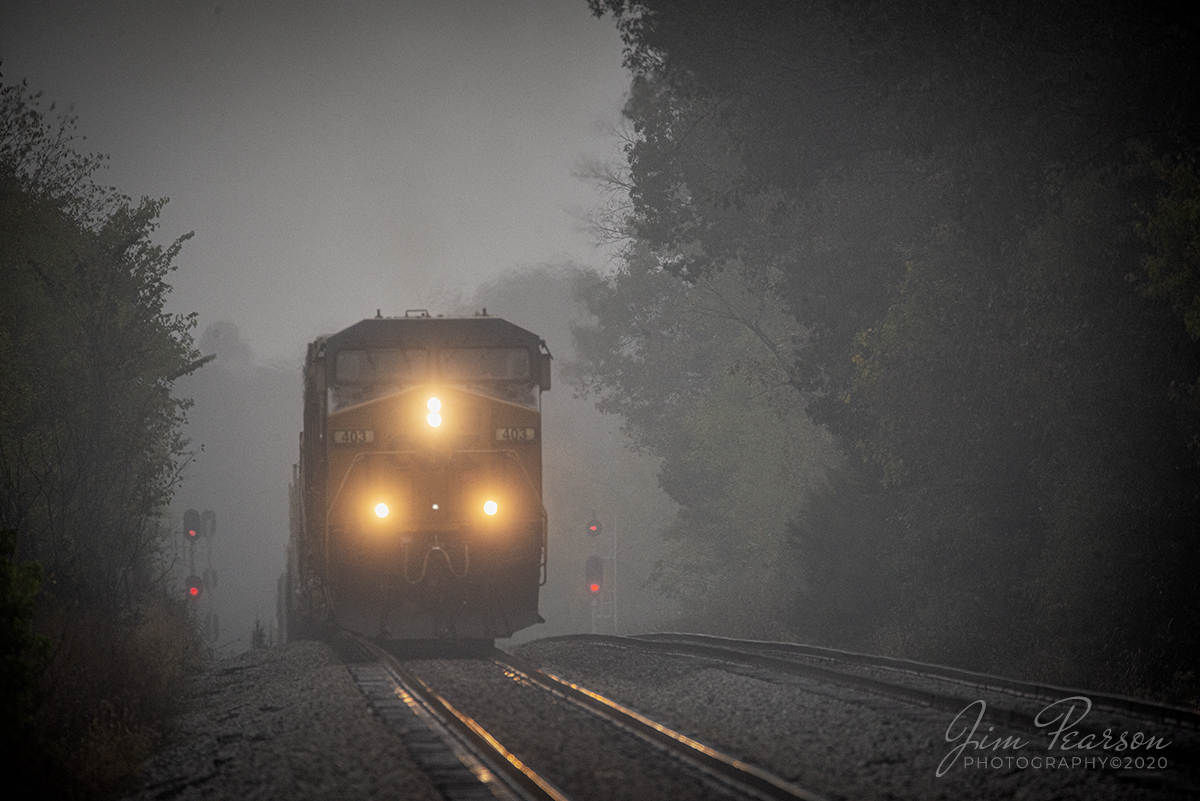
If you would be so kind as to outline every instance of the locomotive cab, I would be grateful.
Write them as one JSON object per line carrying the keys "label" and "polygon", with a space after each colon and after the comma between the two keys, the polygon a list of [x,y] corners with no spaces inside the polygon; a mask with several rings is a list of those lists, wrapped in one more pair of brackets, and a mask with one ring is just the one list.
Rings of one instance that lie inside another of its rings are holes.
{"label": "locomotive cab", "polygon": [[542,500],[540,395],[549,388],[549,353],[538,336],[496,317],[433,318],[427,316],[369,319],[310,344],[305,369],[305,415],[293,502],[293,520],[287,585],[288,635],[334,627],[388,640],[489,640],[510,635],[538,621],[538,590],[546,578],[547,520]]}

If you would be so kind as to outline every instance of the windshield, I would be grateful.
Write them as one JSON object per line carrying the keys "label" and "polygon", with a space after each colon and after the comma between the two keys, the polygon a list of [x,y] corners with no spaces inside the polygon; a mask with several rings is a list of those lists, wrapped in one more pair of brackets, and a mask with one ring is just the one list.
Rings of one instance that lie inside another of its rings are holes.
{"label": "windshield", "polygon": [[425,349],[373,349],[369,350],[343,350],[336,353],[335,382],[339,384],[408,384],[424,379],[428,368],[428,355]]}
{"label": "windshield", "polygon": [[427,382],[439,382],[461,387],[475,392],[537,409],[538,393],[529,349],[517,347],[465,347],[446,348],[431,352],[422,348],[343,349],[335,354],[334,382],[330,389],[331,409],[335,410],[383,396],[410,385]]}
{"label": "windshield", "polygon": [[445,380],[527,380],[531,376],[529,353],[525,348],[460,348],[440,351],[440,375]]}

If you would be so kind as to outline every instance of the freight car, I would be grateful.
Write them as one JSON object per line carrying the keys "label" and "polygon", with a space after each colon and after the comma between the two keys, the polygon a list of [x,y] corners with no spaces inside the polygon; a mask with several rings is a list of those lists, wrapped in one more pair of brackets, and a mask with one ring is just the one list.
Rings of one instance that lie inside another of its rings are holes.
{"label": "freight car", "polygon": [[309,344],[303,375],[304,405],[299,461],[293,471],[288,569],[280,581],[280,624],[286,640],[346,630],[383,640],[489,642],[539,622],[538,593],[546,578],[547,518],[542,500],[541,393],[550,389],[550,353],[538,335],[490,315],[451,318],[410,311],[404,317],[367,319]]}

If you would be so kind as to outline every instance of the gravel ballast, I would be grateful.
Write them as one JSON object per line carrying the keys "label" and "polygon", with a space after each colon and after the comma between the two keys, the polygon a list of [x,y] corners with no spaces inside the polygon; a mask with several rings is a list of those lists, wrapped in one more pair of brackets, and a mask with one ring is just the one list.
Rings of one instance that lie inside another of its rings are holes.
{"label": "gravel ballast", "polygon": [[297,642],[264,651],[253,651],[214,663],[193,684],[189,711],[177,721],[171,744],[148,764],[143,774],[141,791],[129,797],[141,801],[176,799],[411,799],[421,801],[441,798],[427,777],[414,763],[400,739],[374,714],[343,662],[328,645],[316,642]]}
{"label": "gravel ballast", "polygon": [[701,777],[699,771],[676,761],[653,746],[606,721],[527,682],[488,660],[431,660],[405,663],[408,669],[458,709],[467,714],[567,797],[581,801],[646,801],[650,799],[680,799],[686,801],[715,801],[745,798],[743,793]]}
{"label": "gravel ballast", "polygon": [[[891,799],[998,799],[1021,798],[1152,799],[1196,797],[1187,771],[1176,765],[1160,771],[1118,772],[1100,766],[1099,760],[1118,755],[1101,751],[1047,752],[1045,739],[983,723],[975,738],[1019,737],[1025,744],[1021,749],[967,749],[938,777],[939,766],[957,743],[946,740],[953,714],[839,686],[832,686],[800,677],[688,658],[578,641],[541,640],[521,646],[514,653],[536,666],[607,696],[700,741],[765,768],[801,786],[834,798]],[[1091,770],[1085,764],[1047,767],[1046,756],[1091,759]],[[1136,723],[1134,729],[1171,740],[1177,732]],[[1131,756],[1164,755],[1168,761],[1181,755],[1169,747],[1165,751],[1139,752]],[[998,767],[977,765],[983,758],[999,760]]]}
{"label": "gravel ballast", "polygon": [[[1190,763],[1196,732],[1173,730],[1153,723],[1104,719],[1104,725],[1179,740],[1160,753],[1171,763],[1163,770],[1129,772],[1087,767],[964,767],[965,757],[1046,758],[1045,738],[996,726],[985,734],[991,738],[1016,736],[1027,742],[1023,750],[965,751],[941,777],[936,775],[952,746],[947,737],[952,714],[862,691],[760,669],[579,641],[541,640],[521,646],[514,653],[533,664],[617,700],[670,727],[830,798],[996,799],[1025,798],[1149,799],[1198,797]],[[177,721],[170,744],[144,768],[141,787],[130,799],[286,798],[291,799],[439,799],[431,779],[415,764],[403,740],[373,710],[342,658],[324,642],[300,642],[216,661],[192,685],[189,711]],[[500,738],[530,754],[554,754],[559,765],[555,781],[581,797],[687,799],[723,793],[677,783],[653,749],[617,744],[571,707],[524,686],[517,676],[504,676],[489,660],[415,661],[405,664]],[[1073,753],[1097,761],[1117,754],[1098,751]]]}

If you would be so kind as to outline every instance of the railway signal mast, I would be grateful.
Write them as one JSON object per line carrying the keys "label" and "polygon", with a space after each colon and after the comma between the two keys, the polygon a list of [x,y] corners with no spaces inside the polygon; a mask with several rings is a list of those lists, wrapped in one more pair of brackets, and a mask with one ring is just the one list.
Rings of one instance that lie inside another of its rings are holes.
{"label": "railway signal mast", "polygon": [[[202,513],[195,509],[187,509],[183,517],[183,533],[189,544],[189,575],[186,580],[185,592],[187,599],[201,609],[205,639],[214,643],[219,635],[219,619],[212,609],[212,601],[208,592],[217,586],[217,572],[212,566],[212,540],[216,531],[216,516],[214,510],[206,510]],[[205,549],[206,565],[202,576],[197,573],[196,562],[196,541],[204,540],[207,545]]]}
{"label": "railway signal mast", "polygon": [[602,557],[596,556],[591,556],[587,558],[586,567],[586,581],[588,592],[593,596],[593,603],[597,600],[604,588],[603,583],[604,561]]}
{"label": "railway signal mast", "polygon": [[585,527],[585,533],[589,536],[591,553],[585,562],[585,589],[591,600],[591,629],[593,634],[598,633],[599,627],[616,634],[617,616],[616,587],[616,528],[611,526],[607,537],[602,536],[607,532],[594,511]]}

